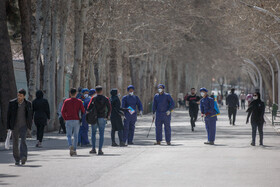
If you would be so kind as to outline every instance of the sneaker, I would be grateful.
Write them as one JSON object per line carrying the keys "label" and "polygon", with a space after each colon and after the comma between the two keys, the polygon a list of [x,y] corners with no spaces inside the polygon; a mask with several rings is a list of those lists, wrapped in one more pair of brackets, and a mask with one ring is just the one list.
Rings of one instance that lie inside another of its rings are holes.
{"label": "sneaker", "polygon": [[15,164],[16,166],[20,166],[20,162],[18,161],[16,161]]}
{"label": "sneaker", "polygon": [[69,147],[70,152],[70,156],[73,156],[75,151],[74,152],[74,147],[72,146]]}
{"label": "sneaker", "polygon": [[95,149],[93,149],[88,153],[92,154],[96,154],[97,153]]}
{"label": "sneaker", "polygon": [[156,141],[158,142],[154,143],[154,145],[161,145],[161,142],[160,141]]}
{"label": "sneaker", "polygon": [[211,143],[208,141],[203,143],[209,145]]}
{"label": "sneaker", "polygon": [[77,156],[77,151],[74,151],[72,156]]}
{"label": "sneaker", "polygon": [[230,126],[232,123],[231,118],[230,120]]}
{"label": "sneaker", "polygon": [[194,129],[193,126],[191,130],[192,130],[193,133]]}
{"label": "sneaker", "polygon": [[98,153],[98,155],[104,155],[103,151],[101,150],[99,150]]}
{"label": "sneaker", "polygon": [[133,142],[129,142],[128,145],[134,145],[134,143]]}
{"label": "sneaker", "polygon": [[167,145],[171,145],[171,142],[167,142]]}
{"label": "sneaker", "polygon": [[25,158],[24,156],[21,160],[21,164],[24,165],[25,165],[25,164],[27,160],[26,156]]}
{"label": "sneaker", "polygon": [[255,146],[255,142],[253,142],[252,141],[251,146]]}
{"label": "sneaker", "polygon": [[119,146],[116,142],[112,142],[112,147],[118,147]]}
{"label": "sneaker", "polygon": [[127,146],[124,142],[120,142],[120,147],[127,147]]}

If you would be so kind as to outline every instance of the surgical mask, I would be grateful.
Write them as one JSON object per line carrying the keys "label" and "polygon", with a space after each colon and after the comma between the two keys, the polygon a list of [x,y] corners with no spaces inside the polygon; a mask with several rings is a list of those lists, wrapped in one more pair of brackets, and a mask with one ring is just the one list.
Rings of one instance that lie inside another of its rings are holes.
{"label": "surgical mask", "polygon": [[204,97],[205,95],[205,93],[203,92],[201,92],[201,96]]}
{"label": "surgical mask", "polygon": [[163,89],[162,90],[161,88],[157,90],[159,91],[157,92],[162,93]]}
{"label": "surgical mask", "polygon": [[254,96],[253,99],[256,100],[259,98],[256,96]]}
{"label": "surgical mask", "polygon": [[121,97],[121,94],[119,92],[118,97]]}
{"label": "surgical mask", "polygon": [[88,94],[85,94],[84,97],[87,98],[88,96]]}
{"label": "surgical mask", "polygon": [[135,94],[133,92],[129,92],[129,95],[133,96],[131,95]]}

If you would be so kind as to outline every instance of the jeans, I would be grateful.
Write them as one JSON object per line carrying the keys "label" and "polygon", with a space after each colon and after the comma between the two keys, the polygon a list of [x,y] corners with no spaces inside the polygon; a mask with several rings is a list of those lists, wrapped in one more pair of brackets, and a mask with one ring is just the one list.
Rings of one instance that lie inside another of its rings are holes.
{"label": "jeans", "polygon": [[[22,126],[18,128],[16,128],[12,131],[13,143],[13,155],[16,162],[18,162],[23,158],[27,158],[27,151],[26,138],[27,128],[26,126]],[[20,149],[19,151],[19,138],[21,138]]]}
{"label": "jeans", "polygon": [[252,129],[252,142],[255,143],[257,128],[259,132],[260,141],[260,144],[263,144],[263,123],[261,122],[255,123],[257,122],[253,122],[251,123]]}
{"label": "jeans", "polygon": [[[66,123],[66,134],[68,142],[68,145],[71,146],[73,145],[74,147],[74,150],[76,150],[78,142],[78,137],[80,126],[80,121],[78,120],[67,120]],[[72,134],[74,137],[74,145],[72,143]]]}
{"label": "jeans", "polygon": [[237,109],[236,107],[229,107],[228,110],[228,114],[230,121],[231,119],[232,114],[233,116],[233,124],[235,124],[236,117]]}
{"label": "jeans", "polygon": [[96,141],[96,137],[97,127],[99,130],[99,150],[102,150],[103,145],[104,141],[104,133],[107,121],[106,122],[105,118],[98,118],[97,124],[91,125],[92,131],[92,148],[95,149]]}
{"label": "jeans", "polygon": [[241,108],[244,109],[245,109],[245,100],[241,100]]}
{"label": "jeans", "polygon": [[[118,133],[119,141],[120,143],[123,142],[123,130],[119,130]],[[116,131],[112,129],[111,132],[111,138],[112,142],[115,142],[115,133]]]}

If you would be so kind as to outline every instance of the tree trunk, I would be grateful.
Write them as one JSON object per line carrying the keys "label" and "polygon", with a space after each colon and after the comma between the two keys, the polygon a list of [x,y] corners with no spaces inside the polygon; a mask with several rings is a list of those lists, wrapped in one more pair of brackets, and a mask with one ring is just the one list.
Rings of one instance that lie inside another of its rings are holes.
{"label": "tree trunk", "polygon": [[29,85],[30,69],[31,51],[31,0],[18,0],[19,7],[21,20],[21,35],[22,47],[24,59],[26,75],[27,80],[27,84]]}
{"label": "tree trunk", "polygon": [[7,113],[8,108],[9,100],[16,97],[17,90],[16,85],[14,73],[12,54],[9,33],[8,35],[7,18],[6,9],[8,1],[6,0],[1,0],[0,3],[0,58],[0,92],[0,100],[1,112],[0,141],[4,141],[6,136]]}

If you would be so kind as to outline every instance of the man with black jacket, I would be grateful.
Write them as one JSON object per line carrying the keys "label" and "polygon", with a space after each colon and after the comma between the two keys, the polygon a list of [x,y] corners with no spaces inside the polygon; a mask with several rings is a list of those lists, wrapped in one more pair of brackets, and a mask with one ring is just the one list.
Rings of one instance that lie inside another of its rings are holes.
{"label": "man with black jacket", "polygon": [[[237,111],[237,107],[239,110],[239,101],[238,97],[235,93],[234,94],[235,90],[233,87],[231,90],[231,94],[228,95],[226,99],[226,104],[228,107],[228,114],[230,122],[230,124],[236,125],[235,124],[236,115]],[[231,116],[233,116],[233,121],[231,120]]]}
{"label": "man with black jacket", "polygon": [[195,88],[191,88],[191,95],[186,98],[188,99],[186,99],[189,105],[189,114],[191,119],[190,122],[191,120],[191,125],[192,131],[194,131],[195,123],[197,119],[199,109],[198,105],[200,104],[199,101],[200,101],[200,97],[196,95],[196,91]]}
{"label": "man with black jacket", "polygon": [[[11,130],[12,130],[13,144],[13,155],[15,160],[15,164],[18,165],[21,163],[23,165],[26,163],[27,159],[27,151],[28,153],[26,142],[26,137],[27,129],[31,130],[32,124],[32,106],[31,102],[27,101],[25,98],[26,92],[24,89],[20,89],[18,92],[17,98],[14,99],[9,102],[8,112],[7,119],[7,128]],[[21,138],[20,151],[19,150],[19,138]]]}
{"label": "man with black jacket", "polygon": [[93,109],[93,107],[95,107],[97,114],[97,123],[95,124],[90,124],[92,128],[92,149],[90,152],[90,154],[95,154],[97,153],[95,147],[96,141],[96,137],[97,127],[99,130],[99,138],[100,136],[99,143],[99,148],[98,155],[102,155],[104,154],[102,150],[104,139],[104,133],[106,124],[109,119],[111,112],[111,105],[109,99],[103,95],[103,91],[101,86],[96,86],[96,90],[97,96],[93,97],[92,98],[88,106],[87,112]]}

